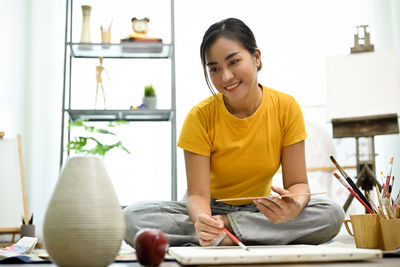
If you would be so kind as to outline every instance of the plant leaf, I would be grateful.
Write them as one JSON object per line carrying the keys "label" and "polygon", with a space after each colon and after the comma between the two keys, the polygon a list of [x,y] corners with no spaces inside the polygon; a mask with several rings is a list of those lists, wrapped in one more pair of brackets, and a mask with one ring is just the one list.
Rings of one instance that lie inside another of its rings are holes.
{"label": "plant leaf", "polygon": [[[115,143],[110,145],[104,144],[92,136],[87,137],[83,136],[79,136],[68,142],[67,147],[67,151],[73,151],[77,153],[91,154],[104,156],[108,151],[114,148],[118,148],[130,154],[129,150],[128,150],[123,146],[121,141]],[[88,121],[87,119],[78,119],[69,123],[68,128],[69,129],[72,127],[83,127],[88,132],[102,134],[117,136],[116,134],[106,129],[101,128],[97,130],[95,126],[89,126],[84,123]],[[130,122],[122,120],[118,121],[110,121],[107,127],[115,127],[121,125],[126,125]],[[84,148],[90,144],[88,144],[88,140],[95,142],[95,146],[90,149]]]}
{"label": "plant leaf", "polygon": [[78,119],[74,121],[70,121],[68,125],[68,129],[71,130],[72,127],[85,127],[84,122],[89,121],[86,119]]}
{"label": "plant leaf", "polygon": [[87,125],[84,126],[86,131],[93,132],[95,131],[95,127],[93,126],[85,126]]}
{"label": "plant leaf", "polygon": [[96,129],[95,131],[98,133],[104,134],[108,134],[116,136],[116,134],[105,129]]}

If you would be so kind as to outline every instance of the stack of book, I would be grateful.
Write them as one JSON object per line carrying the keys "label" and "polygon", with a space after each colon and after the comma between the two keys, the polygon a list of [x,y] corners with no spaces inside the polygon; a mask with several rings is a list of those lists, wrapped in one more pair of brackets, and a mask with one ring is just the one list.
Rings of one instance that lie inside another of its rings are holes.
{"label": "stack of book", "polygon": [[149,37],[145,35],[132,34],[127,37],[128,38],[122,39],[121,40],[121,44],[122,50],[123,52],[132,53],[160,53],[162,50],[162,40],[161,38]]}

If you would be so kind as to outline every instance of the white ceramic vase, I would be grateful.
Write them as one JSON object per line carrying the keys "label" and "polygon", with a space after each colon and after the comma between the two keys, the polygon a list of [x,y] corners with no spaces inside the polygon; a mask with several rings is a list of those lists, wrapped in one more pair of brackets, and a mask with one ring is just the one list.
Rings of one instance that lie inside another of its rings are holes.
{"label": "white ceramic vase", "polygon": [[91,6],[87,5],[83,5],[81,6],[82,12],[82,26],[80,42],[78,48],[82,50],[92,50],[92,45],[91,45],[87,43],[91,43],[90,23]]}
{"label": "white ceramic vase", "polygon": [[125,231],[125,223],[120,205],[101,158],[93,156],[70,157],[62,171],[46,212],[43,230],[45,246],[51,258],[60,267],[77,267],[106,266],[113,262],[120,248]]}
{"label": "white ceramic vase", "polygon": [[83,5],[81,6],[83,19],[82,22],[82,27],[80,43],[91,43],[90,24],[90,20],[91,6],[87,5]]}

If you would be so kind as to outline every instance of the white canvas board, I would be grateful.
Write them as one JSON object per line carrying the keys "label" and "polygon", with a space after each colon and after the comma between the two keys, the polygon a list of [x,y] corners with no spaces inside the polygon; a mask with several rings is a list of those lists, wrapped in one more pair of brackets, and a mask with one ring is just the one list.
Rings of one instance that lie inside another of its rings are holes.
{"label": "white canvas board", "polygon": [[327,61],[327,95],[328,119],[337,118],[354,117],[386,114],[393,113],[400,115],[400,84],[399,51],[394,49],[388,49],[369,52],[353,54],[328,56]]}
{"label": "white canvas board", "polygon": [[18,144],[16,139],[0,139],[0,228],[10,228],[19,227],[22,223],[22,216],[24,215],[22,190],[18,150]]}
{"label": "white canvas board", "polygon": [[249,252],[239,247],[170,247],[168,251],[171,256],[175,258],[179,263],[188,265],[197,264],[228,264],[273,263],[304,262],[311,262],[354,261],[374,259],[382,258],[382,251],[373,249],[364,249],[324,246],[302,245],[286,245],[282,246],[249,246]]}

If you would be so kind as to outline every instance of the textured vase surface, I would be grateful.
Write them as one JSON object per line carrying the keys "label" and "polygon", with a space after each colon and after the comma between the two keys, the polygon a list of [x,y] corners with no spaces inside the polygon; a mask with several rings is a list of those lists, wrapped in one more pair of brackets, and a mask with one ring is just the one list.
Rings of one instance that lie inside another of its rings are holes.
{"label": "textured vase surface", "polygon": [[43,227],[45,246],[51,258],[58,266],[64,267],[75,266],[95,267],[106,266],[113,262],[119,250],[125,231],[125,224],[121,208],[110,180],[104,166],[102,159],[92,156],[70,157],[61,173],[60,177],[54,191],[47,210]]}
{"label": "textured vase surface", "polygon": [[83,5],[81,6],[83,18],[82,23],[81,39],[80,40],[81,43],[89,43],[91,42],[90,27],[90,20],[91,6],[87,5]]}

